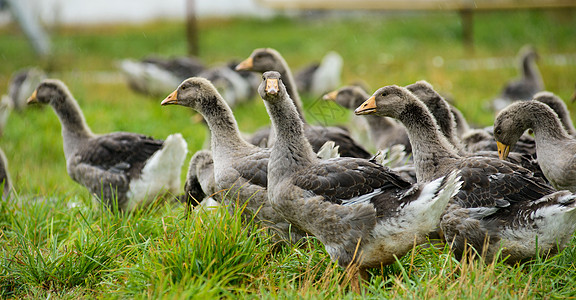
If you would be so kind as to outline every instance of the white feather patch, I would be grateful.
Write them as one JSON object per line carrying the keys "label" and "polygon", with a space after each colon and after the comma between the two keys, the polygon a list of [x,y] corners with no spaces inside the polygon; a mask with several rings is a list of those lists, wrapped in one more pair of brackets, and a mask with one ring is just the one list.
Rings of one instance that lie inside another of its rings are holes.
{"label": "white feather patch", "polygon": [[153,200],[159,193],[168,192],[176,194],[180,191],[180,176],[183,163],[187,153],[187,144],[181,134],[174,134],[167,137],[162,148],[151,156],[144,167],[140,178],[131,181],[129,191],[127,192],[128,202],[126,206],[126,210],[130,210],[141,203]]}
{"label": "white feather patch", "polygon": [[382,188],[377,188],[379,189],[375,189],[373,192],[366,194],[360,195],[349,199],[343,200],[342,201],[342,205],[345,206],[354,205],[366,202],[369,202],[370,199],[375,196],[382,193]]}

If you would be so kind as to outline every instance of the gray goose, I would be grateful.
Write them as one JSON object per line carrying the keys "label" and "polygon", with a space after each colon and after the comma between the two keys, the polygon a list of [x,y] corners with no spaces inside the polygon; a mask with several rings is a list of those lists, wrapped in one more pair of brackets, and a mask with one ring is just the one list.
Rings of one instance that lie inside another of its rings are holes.
{"label": "gray goose", "polygon": [[553,93],[547,91],[543,91],[538,93],[534,95],[534,100],[541,102],[549,106],[557,115],[567,133],[572,136],[576,137],[576,129],[573,124],[568,108],[564,101],[559,97]]}
{"label": "gray goose", "polygon": [[27,97],[32,94],[35,89],[46,77],[46,73],[40,69],[35,67],[32,67],[19,70],[12,75],[8,89],[8,97],[12,100],[13,108],[17,111],[21,111],[25,109],[26,105]]}
{"label": "gray goose", "polygon": [[[411,147],[409,139],[404,126],[395,120],[390,118],[375,116],[365,116],[364,120],[366,121],[371,139],[375,147],[379,150],[391,147],[393,145],[399,144],[404,145],[406,153],[411,153]],[[351,85],[349,86],[345,86],[324,95],[322,99],[333,101],[343,107],[352,111],[364,102],[370,95],[360,86]]]}
{"label": "gray goose", "polygon": [[496,158],[475,156],[465,157],[460,156],[457,151],[440,132],[439,128],[427,107],[414,95],[405,88],[391,85],[379,89],[354,112],[358,114],[375,114],[396,118],[406,126],[413,148],[413,159],[415,164],[418,182],[429,182],[456,170],[460,172],[463,182],[463,186],[450,203],[440,223],[447,242],[451,244],[455,255],[462,259],[466,245],[470,245],[488,261],[493,261],[500,248],[507,263],[513,263],[533,258],[536,254],[535,248],[542,254],[553,254],[565,247],[576,227],[576,196],[567,191],[557,191],[523,167]]}
{"label": "gray goose", "polygon": [[532,100],[528,101],[518,102],[512,104],[500,112],[495,120],[494,127],[495,138],[498,142],[500,157],[503,159],[507,157],[511,147],[527,128],[533,130],[536,143],[536,149],[538,157],[538,162],[546,178],[558,189],[567,189],[572,191],[576,191],[576,141],[564,128],[555,112],[547,105],[538,101]]}
{"label": "gray goose", "polygon": [[[461,186],[455,172],[444,180],[439,179],[426,184],[412,184],[387,168],[367,160],[358,158],[342,157],[325,160],[318,159],[304,134],[304,127],[297,110],[290,98],[278,72],[270,71],[264,73],[259,92],[264,101],[276,132],[276,138],[268,164],[268,198],[273,207],[291,223],[318,238],[324,245],[331,258],[344,268],[350,266],[351,275],[358,273],[362,279],[366,277],[366,268],[377,267],[395,262],[397,257],[403,256],[416,244],[425,242],[427,234],[437,227],[440,215],[451,197]],[[357,288],[358,284],[354,282],[353,287]],[[352,280],[359,278],[353,275]]]}
{"label": "gray goose", "polygon": [[[225,195],[216,195],[218,200],[229,206],[230,209],[241,209],[246,208],[245,212],[256,215],[256,219],[272,230],[276,238],[280,238],[290,242],[296,242],[307,235],[303,232],[293,227],[270,206],[267,196],[267,172],[270,149],[258,147],[249,143],[242,138],[238,126],[231,109],[209,80],[199,77],[193,77],[182,82],[175,91],[162,101],[160,105],[179,105],[192,108],[203,116],[211,132],[211,147],[213,166],[213,175],[217,191],[226,190]],[[205,195],[209,195],[202,187]]]}
{"label": "gray goose", "polygon": [[[305,124],[305,134],[316,153],[327,141],[334,141],[340,150],[340,155],[346,157],[355,157],[368,158],[372,156],[363,146],[356,143],[347,130],[339,127],[329,126],[328,127],[308,124],[305,119],[302,107],[302,103],[298,93],[294,78],[288,65],[279,52],[270,48],[260,48],[254,50],[249,57],[236,66],[236,70],[246,70],[258,72],[275,71],[279,72],[282,76],[290,97],[296,106],[300,117]],[[252,144],[260,145],[262,141],[250,140]],[[273,131],[269,131],[271,135],[273,141]],[[268,140],[269,144],[272,141]]]}
{"label": "gray goose", "polygon": [[529,45],[528,45],[521,48],[518,55],[520,64],[520,78],[509,81],[504,87],[499,97],[493,100],[492,105],[496,113],[516,100],[531,100],[537,92],[544,90],[544,85],[542,77],[536,64],[536,61],[539,57],[535,48]]}
{"label": "gray goose", "polygon": [[68,174],[75,181],[83,185],[107,207],[115,207],[117,198],[117,208],[123,211],[130,211],[139,206],[147,204],[156,198],[159,194],[170,193],[174,194],[179,193],[181,168],[187,152],[187,144],[179,133],[171,135],[164,141],[140,134],[128,132],[116,132],[105,134],[94,134],[89,127],[78,104],[64,83],[54,79],[47,79],[40,84],[29,99],[27,103],[38,103],[51,106],[61,122],[64,152]]}
{"label": "gray goose", "polygon": [[2,200],[6,200],[9,196],[9,195],[13,188],[12,187],[12,183],[8,169],[8,167],[7,158],[1,148],[0,150],[0,186],[2,189],[2,197],[1,195]]}
{"label": "gray goose", "polygon": [[130,88],[136,92],[149,96],[162,96],[170,92],[176,86],[185,79],[196,75],[205,70],[205,65],[196,58],[181,56],[182,57],[165,58],[154,56],[150,56],[140,60],[130,59],[125,59],[119,62],[119,67],[127,82]]}
{"label": "gray goose", "polygon": [[199,204],[206,198],[220,194],[214,178],[214,171],[212,153],[208,150],[198,150],[192,157],[190,161],[185,184],[184,187],[184,199],[185,203],[189,205],[190,208]]}
{"label": "gray goose", "polygon": [[321,62],[317,63],[313,63],[303,68],[295,73],[294,76],[299,93],[308,93],[315,97],[319,97],[325,93],[337,88],[340,84],[343,61],[342,57],[336,51],[330,51],[323,57]]}
{"label": "gray goose", "polygon": [[[439,127],[440,131],[457,150],[459,150],[459,155],[464,156],[483,156],[495,158],[499,157],[498,151],[491,151],[482,149],[474,151],[470,151],[466,149],[457,134],[455,117],[450,107],[452,107],[440,94],[436,92],[431,84],[426,81],[422,80],[405,87],[416,96],[426,105]],[[543,178],[544,176],[536,160],[529,155],[515,152],[511,152],[507,160],[515,164],[518,164],[531,171],[537,176]],[[489,138],[493,140],[492,136]]]}
{"label": "gray goose", "polygon": [[[246,71],[236,71],[235,68],[237,64],[237,61],[232,61],[224,65],[212,67],[201,72],[196,76],[205,78],[212,82],[212,83],[227,102],[231,108],[248,101],[254,98],[259,81],[259,76],[252,72]],[[180,82],[188,78],[188,77],[181,79]]]}

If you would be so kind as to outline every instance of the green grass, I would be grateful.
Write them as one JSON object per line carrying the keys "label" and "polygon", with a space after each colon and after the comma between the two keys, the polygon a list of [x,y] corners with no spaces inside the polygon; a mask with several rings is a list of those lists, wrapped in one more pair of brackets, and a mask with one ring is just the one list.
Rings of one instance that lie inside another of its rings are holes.
{"label": "green grass", "polygon": [[[8,202],[0,202],[0,296],[10,298],[171,298],[203,297],[258,298],[355,298],[341,269],[330,260],[319,241],[278,249],[263,230],[254,224],[241,224],[239,215],[222,212],[196,213],[186,218],[185,208],[171,203],[159,203],[149,209],[128,215],[102,211],[93,203],[87,191],[70,179],[66,172],[58,121],[51,109],[34,107],[11,115],[0,145],[6,154],[17,195]],[[343,83],[361,80],[373,89],[389,84],[407,85],[421,79],[429,80],[438,90],[451,95],[470,122],[481,126],[490,125],[494,118],[483,103],[498,94],[503,83],[516,75],[515,67],[469,70],[461,68],[462,61],[495,57],[513,58],[523,44],[533,44],[543,57],[539,65],[548,89],[566,99],[573,93],[576,74],[575,64],[560,65],[553,63],[552,54],[576,54],[576,11],[562,11],[518,11],[477,13],[474,19],[474,52],[468,51],[461,42],[461,21],[457,13],[370,14],[360,18],[341,18],[311,14],[301,19],[277,18],[266,20],[238,19],[201,20],[200,25],[200,58],[209,65],[247,57],[256,47],[273,47],[279,50],[294,69],[321,58],[328,50],[337,50],[345,59]],[[79,102],[93,131],[98,133],[121,130],[139,132],[161,138],[180,131],[188,142],[189,156],[202,147],[206,134],[205,126],[195,122],[191,111],[181,107],[160,107],[161,98],[151,98],[132,93],[116,72],[116,61],[125,58],[139,58],[154,53],[164,56],[183,55],[186,51],[185,30],[182,23],[157,22],[150,24],[95,27],[51,28],[54,55],[41,61],[34,54],[21,31],[14,24],[0,29],[0,92],[5,92],[11,73],[23,67],[38,65],[66,83]],[[575,240],[559,256],[518,266],[456,262],[446,248],[418,247],[393,265],[373,271],[363,297],[376,298],[576,298]],[[269,123],[262,101],[255,99],[234,110],[242,131],[249,132]],[[318,116],[316,99],[304,96],[308,119],[323,123],[346,123],[350,115],[337,109],[329,118]],[[444,65],[432,64],[441,56]]]}

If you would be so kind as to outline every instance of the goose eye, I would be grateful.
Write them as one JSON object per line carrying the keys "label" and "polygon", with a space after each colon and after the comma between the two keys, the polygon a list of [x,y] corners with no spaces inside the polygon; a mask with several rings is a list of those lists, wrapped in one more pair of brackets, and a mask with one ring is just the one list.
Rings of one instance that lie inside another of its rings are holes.
{"label": "goose eye", "polygon": [[500,129],[496,129],[495,132],[495,134],[499,135],[502,134],[502,130]]}

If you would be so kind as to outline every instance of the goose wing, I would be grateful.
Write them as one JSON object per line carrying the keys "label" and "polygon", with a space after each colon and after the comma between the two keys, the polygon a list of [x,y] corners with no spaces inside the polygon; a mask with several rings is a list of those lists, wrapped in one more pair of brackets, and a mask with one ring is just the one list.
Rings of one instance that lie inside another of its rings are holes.
{"label": "goose wing", "polygon": [[388,168],[370,162],[366,160],[350,158],[335,158],[327,160],[323,160],[293,177],[292,183],[302,189],[310,192],[316,195],[322,195],[326,201],[338,204],[347,205],[368,201],[376,195],[386,193],[397,193],[410,187],[411,183],[402,179],[399,175],[393,172]]}
{"label": "goose wing", "polygon": [[483,157],[470,157],[463,161],[459,166],[464,183],[456,197],[458,203],[463,207],[507,207],[512,202],[534,201],[539,199],[546,195],[556,191],[541,178],[536,177],[528,170],[522,167],[506,161]]}

